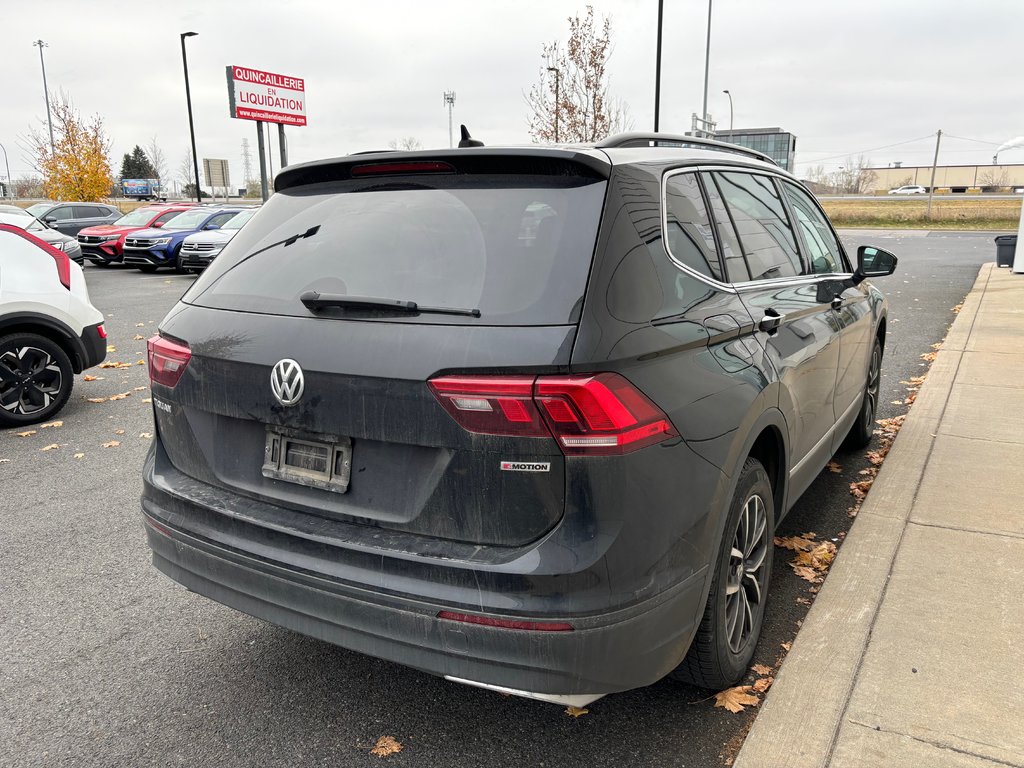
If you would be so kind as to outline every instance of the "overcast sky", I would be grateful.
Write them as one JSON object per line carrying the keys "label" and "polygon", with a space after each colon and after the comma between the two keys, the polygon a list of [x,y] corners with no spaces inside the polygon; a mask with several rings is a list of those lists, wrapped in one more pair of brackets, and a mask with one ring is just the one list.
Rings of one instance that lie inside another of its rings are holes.
{"label": "overcast sky", "polygon": [[[225,65],[234,64],[305,78],[308,126],[287,129],[292,163],[385,147],[390,140],[413,135],[427,148],[448,146],[448,123],[442,93],[456,91],[455,118],[488,144],[529,142],[523,93],[538,79],[542,43],[567,37],[567,16],[584,11],[585,3],[565,0],[359,1],[174,0],[168,3],[60,0],[37,3],[2,0],[4,108],[0,112],[0,141],[7,149],[14,178],[31,169],[19,142],[33,122],[45,117],[37,39],[46,40],[46,71],[51,91],[65,89],[81,112],[102,114],[112,141],[112,163],[117,174],[122,154],[156,136],[174,176],[189,145],[179,32],[198,31],[187,43],[199,157],[228,158],[233,182],[242,183],[241,140],[248,137],[256,166],[255,123],[229,118]],[[797,173],[820,162],[833,169],[862,153],[876,163],[931,164],[936,129],[943,129],[940,164],[989,163],[996,145],[1024,132],[1024,0],[714,0],[708,111],[726,128],[730,110],[723,88],[734,94],[736,128],[779,126],[797,135]],[[612,20],[611,93],[627,102],[637,130],[653,127],[657,0],[602,0],[592,5]],[[674,133],[689,130],[691,113],[701,110],[708,1],[665,0],[661,128]],[[1024,149],[1007,150],[1001,161],[1024,163]]]}

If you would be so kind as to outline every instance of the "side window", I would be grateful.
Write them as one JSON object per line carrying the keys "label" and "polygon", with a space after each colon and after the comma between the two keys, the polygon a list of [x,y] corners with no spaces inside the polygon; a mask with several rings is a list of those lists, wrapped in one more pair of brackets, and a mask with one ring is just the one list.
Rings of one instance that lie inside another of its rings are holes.
{"label": "side window", "polygon": [[214,225],[219,227],[235,216],[236,212],[232,212],[228,213],[224,213],[213,217],[205,226]]}
{"label": "side window", "polygon": [[711,211],[718,233],[727,282],[747,282],[751,280],[750,274],[736,230],[729,213],[714,181],[709,173],[701,173]]}
{"label": "side window", "polygon": [[74,218],[78,219],[89,218],[94,218],[107,215],[101,209],[95,206],[74,206]]}
{"label": "side window", "polygon": [[796,276],[803,272],[794,236],[780,194],[771,177],[764,175],[722,171],[714,176],[736,227],[752,280],[768,280]]}
{"label": "side window", "polygon": [[53,218],[59,221],[66,221],[73,218],[73,210],[72,206],[57,206],[45,213],[41,218],[45,219],[49,218]]}
{"label": "side window", "polygon": [[712,228],[696,172],[671,175],[666,182],[666,247],[675,260],[704,275],[719,281],[723,279]]}
{"label": "side window", "polygon": [[156,219],[154,223],[164,223],[175,217],[181,213],[181,211],[172,211],[163,214]]}
{"label": "side window", "polygon": [[815,274],[847,272],[840,245],[831,227],[815,203],[805,191],[790,183],[784,181],[783,186],[789,199],[796,221],[797,229],[804,244],[806,253],[810,261],[811,272]]}

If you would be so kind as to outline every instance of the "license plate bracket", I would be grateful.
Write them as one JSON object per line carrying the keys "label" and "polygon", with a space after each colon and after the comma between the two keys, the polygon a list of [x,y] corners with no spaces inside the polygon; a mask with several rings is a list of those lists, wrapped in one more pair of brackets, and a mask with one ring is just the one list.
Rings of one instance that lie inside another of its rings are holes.
{"label": "license plate bracket", "polygon": [[352,441],[348,437],[332,435],[314,435],[282,427],[268,427],[262,473],[264,477],[337,493],[346,493],[351,477]]}

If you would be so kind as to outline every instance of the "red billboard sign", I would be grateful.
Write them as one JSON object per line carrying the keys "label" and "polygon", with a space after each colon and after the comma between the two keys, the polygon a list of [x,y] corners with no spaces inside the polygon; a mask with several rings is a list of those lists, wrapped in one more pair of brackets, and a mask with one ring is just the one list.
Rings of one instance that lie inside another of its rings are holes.
{"label": "red billboard sign", "polygon": [[295,126],[306,126],[306,105],[303,79],[233,65],[227,67],[230,114],[233,118],[263,121]]}

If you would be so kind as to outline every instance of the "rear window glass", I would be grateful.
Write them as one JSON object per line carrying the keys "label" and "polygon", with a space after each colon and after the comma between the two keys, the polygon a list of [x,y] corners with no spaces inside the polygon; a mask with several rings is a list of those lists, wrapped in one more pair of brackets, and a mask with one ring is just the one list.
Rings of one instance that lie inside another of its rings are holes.
{"label": "rear window glass", "polygon": [[[486,325],[546,325],[576,322],[587,282],[604,196],[605,182],[569,176],[444,175],[345,181],[294,188],[275,194],[228,245],[182,300],[213,308],[310,317],[299,297],[306,291],[417,302],[421,306],[480,310],[480,317],[436,314],[402,314],[379,310],[330,310],[330,317],[428,323],[466,323]],[[286,245],[281,242],[319,226],[317,233]]]}

